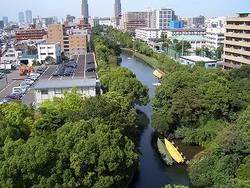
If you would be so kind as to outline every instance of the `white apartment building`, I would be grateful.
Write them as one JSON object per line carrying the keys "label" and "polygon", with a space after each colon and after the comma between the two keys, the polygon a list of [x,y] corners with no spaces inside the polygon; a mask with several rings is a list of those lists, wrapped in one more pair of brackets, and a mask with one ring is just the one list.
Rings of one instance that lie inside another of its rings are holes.
{"label": "white apartment building", "polygon": [[96,79],[80,79],[76,80],[72,79],[68,80],[60,80],[56,79],[58,80],[41,80],[36,84],[34,88],[35,92],[35,105],[38,106],[43,102],[45,101],[52,100],[56,97],[60,98],[64,97],[64,93],[70,91],[74,88],[76,88],[79,94],[84,97],[92,97],[96,96],[96,88],[97,82],[96,84]]}
{"label": "white apartment building", "polygon": [[225,32],[225,28],[207,28],[206,33],[206,47],[208,47],[210,49],[216,49],[220,46],[224,44],[224,40],[225,38],[224,36]]}
{"label": "white apartment building", "polygon": [[40,63],[45,63],[45,61],[46,57],[50,56],[50,57],[54,58],[55,62],[55,63],[59,63],[61,60],[61,49],[59,41],[58,43],[54,43],[40,44],[38,46],[38,59]]}
{"label": "white apartment building", "polygon": [[136,29],[135,32],[135,38],[143,41],[147,42],[152,39],[157,39],[161,38],[161,35],[162,31],[158,29],[150,28],[139,28],[141,29]]}

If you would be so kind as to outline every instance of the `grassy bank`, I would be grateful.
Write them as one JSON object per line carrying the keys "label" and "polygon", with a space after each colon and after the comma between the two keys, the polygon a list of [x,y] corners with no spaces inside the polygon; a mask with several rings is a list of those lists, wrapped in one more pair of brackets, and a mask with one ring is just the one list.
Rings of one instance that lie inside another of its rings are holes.
{"label": "grassy bank", "polygon": [[[154,69],[158,69],[165,73],[169,72],[168,71],[168,65],[167,65],[164,63],[158,60],[154,57],[150,57],[140,53],[136,52],[135,51],[134,56],[137,58],[141,60],[147,64]],[[123,53],[124,52],[133,53],[133,50],[128,48],[122,48]],[[156,57],[159,54],[155,54]]]}

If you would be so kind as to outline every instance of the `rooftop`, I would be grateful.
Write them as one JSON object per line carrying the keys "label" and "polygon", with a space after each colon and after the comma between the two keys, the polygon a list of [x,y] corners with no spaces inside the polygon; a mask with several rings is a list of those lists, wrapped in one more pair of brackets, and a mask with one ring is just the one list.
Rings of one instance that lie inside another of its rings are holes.
{"label": "rooftop", "polygon": [[96,79],[78,79],[76,80],[42,80],[38,81],[34,88],[35,90],[48,89],[58,89],[63,88],[86,87],[96,87]]}
{"label": "rooftop", "polygon": [[179,58],[183,59],[195,62],[197,62],[201,61],[205,63],[213,62],[217,62],[217,61],[206,57],[196,56],[182,56]]}
{"label": "rooftop", "polygon": [[178,40],[191,41],[205,41],[206,40],[205,36],[193,35],[179,35],[181,36],[171,37]]}

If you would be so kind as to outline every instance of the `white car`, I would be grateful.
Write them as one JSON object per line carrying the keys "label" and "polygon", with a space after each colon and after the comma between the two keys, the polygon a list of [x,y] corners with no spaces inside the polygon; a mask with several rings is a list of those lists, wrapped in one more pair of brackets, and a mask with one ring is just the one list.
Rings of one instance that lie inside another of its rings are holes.
{"label": "white car", "polygon": [[24,81],[27,85],[31,85],[35,82],[33,80],[29,79],[25,79]]}
{"label": "white car", "polygon": [[30,76],[34,76],[39,77],[42,75],[38,73],[32,73],[34,72],[30,73]]}
{"label": "white car", "polygon": [[28,87],[29,86],[24,87],[26,86],[19,87],[21,86],[17,87],[13,87],[12,89],[12,93],[15,94],[15,93],[18,94],[20,93],[23,94],[27,91]]}

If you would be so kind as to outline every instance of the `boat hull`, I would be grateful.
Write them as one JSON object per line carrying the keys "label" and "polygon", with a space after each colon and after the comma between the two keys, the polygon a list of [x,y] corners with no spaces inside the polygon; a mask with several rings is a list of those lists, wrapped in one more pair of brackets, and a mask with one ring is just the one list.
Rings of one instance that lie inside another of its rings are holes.
{"label": "boat hull", "polygon": [[173,164],[173,160],[170,154],[167,150],[163,142],[158,138],[157,142],[157,146],[160,154],[161,154],[162,159],[164,160],[167,165],[171,165]]}

